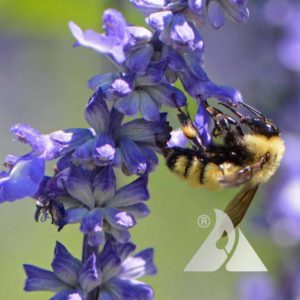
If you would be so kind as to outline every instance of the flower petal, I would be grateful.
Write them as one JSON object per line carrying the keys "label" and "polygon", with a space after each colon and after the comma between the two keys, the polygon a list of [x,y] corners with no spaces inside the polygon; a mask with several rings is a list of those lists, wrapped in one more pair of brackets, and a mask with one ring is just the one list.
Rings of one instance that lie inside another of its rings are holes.
{"label": "flower petal", "polygon": [[51,265],[53,269],[55,276],[61,280],[62,281],[71,286],[77,286],[78,281],[77,277],[79,272],[81,268],[81,262],[70,254],[67,250],[61,243],[57,242],[56,245],[54,253],[54,258]]}
{"label": "flower petal", "polygon": [[97,258],[94,252],[87,260],[83,266],[81,271],[79,275],[79,282],[82,289],[87,293],[88,293],[101,284],[101,282],[102,278],[97,266]]}
{"label": "flower petal", "polygon": [[9,174],[5,177],[0,178],[0,203],[6,201],[10,202],[27,197],[33,196],[38,190],[39,186],[42,181],[44,177],[45,169],[45,159],[42,157],[36,157],[32,158],[28,157],[21,157],[16,163],[11,170]]}
{"label": "flower petal", "polygon": [[48,300],[87,300],[87,298],[81,291],[77,290],[73,290],[67,289],[69,290],[63,290],[55,295]]}
{"label": "flower petal", "polygon": [[139,46],[144,45],[150,42],[153,36],[152,32],[148,29],[144,27],[130,25],[130,26],[127,27],[127,29],[131,37],[131,43],[132,41],[134,46]]}
{"label": "flower petal", "polygon": [[70,208],[65,211],[64,223],[66,224],[70,224],[79,223],[88,212],[89,211],[85,208],[79,207],[81,208]]}
{"label": "flower petal", "polygon": [[154,250],[151,248],[143,250],[134,256],[132,256],[128,257],[122,264],[122,269],[120,275],[120,277],[124,278],[133,279],[137,279],[144,276],[149,275],[154,275],[157,273],[157,269],[153,261],[153,256]]}
{"label": "flower petal", "polygon": [[24,288],[24,290],[28,292],[33,291],[52,291],[56,292],[61,290],[62,289],[72,288],[71,287],[60,280],[55,276],[53,272],[36,267],[32,265],[25,264],[24,266],[23,266],[27,276]]}
{"label": "flower petal", "polygon": [[128,230],[126,229],[119,229],[111,226],[107,231],[114,239],[120,243],[125,243],[129,241],[130,239],[130,234]]}
{"label": "flower petal", "polygon": [[115,195],[109,202],[109,206],[112,207],[122,207],[135,204],[149,199],[150,197],[149,192],[147,188],[148,180],[148,176],[142,176],[137,179],[131,183],[117,190]]}
{"label": "flower petal", "polygon": [[93,163],[93,148],[95,140],[93,138],[91,139],[90,139],[80,146],[78,147],[72,155],[72,160],[75,165],[82,165],[86,166],[92,163]]}
{"label": "flower petal", "polygon": [[122,152],[123,164],[123,171],[127,174],[137,174],[141,175],[145,173],[147,169],[147,161],[144,155],[137,145],[131,140],[127,138],[122,138],[120,141],[120,148]]}
{"label": "flower petal", "polygon": [[130,70],[130,71],[135,73],[138,74],[144,74],[147,69],[152,57],[154,51],[152,45],[148,44],[138,49],[129,56],[126,61],[127,66]]}
{"label": "flower petal", "polygon": [[119,78],[114,81],[111,86],[111,93],[119,97],[124,97],[128,95],[128,94],[132,92],[131,84],[132,84],[130,79],[126,80],[128,79],[124,77],[123,78]]}
{"label": "flower petal", "polygon": [[97,300],[115,300],[115,299],[112,294],[105,290],[101,290],[99,294],[99,296]]}
{"label": "flower petal", "polygon": [[29,125],[25,124],[16,124],[11,128],[11,132],[14,136],[17,139],[23,143],[25,143],[31,146],[34,152],[39,155],[40,154],[45,151],[46,143],[45,138],[40,132],[33,128]]}
{"label": "flower petal", "polygon": [[140,149],[146,158],[147,162],[147,173],[154,171],[156,167],[158,164],[158,158],[154,151],[147,146],[144,146],[140,145]]}
{"label": "flower petal", "polygon": [[93,185],[93,194],[96,201],[96,205],[99,207],[103,206],[106,202],[114,196],[116,188],[116,177],[114,173],[113,169],[111,165],[104,167],[97,175],[94,180]]}
{"label": "flower petal", "polygon": [[140,97],[140,93],[135,91],[124,97],[120,97],[114,104],[114,108],[118,110],[120,112],[126,115],[131,116],[135,116],[138,112]]}
{"label": "flower petal", "polygon": [[95,200],[92,193],[92,189],[91,184],[86,175],[84,171],[79,169],[80,168],[71,168],[69,177],[65,183],[65,186],[67,190],[73,198],[78,200],[79,201],[83,204],[90,208],[93,208],[95,204]]}
{"label": "flower petal", "polygon": [[125,59],[124,47],[128,44],[129,40],[129,36],[127,30],[127,24],[124,18],[121,13],[113,9],[109,9],[104,12],[103,17],[104,28],[106,29],[106,34],[99,34],[92,30],[88,30],[84,32],[74,23],[72,22],[69,23],[69,27],[73,36],[77,39],[78,43],[77,45],[80,45],[91,48],[101,53],[107,54],[112,56],[114,60],[118,63],[123,63]]}
{"label": "flower petal", "polygon": [[189,8],[198,14],[201,15],[205,12],[206,6],[206,4],[207,0],[188,0],[188,4]]}
{"label": "flower petal", "polygon": [[198,108],[197,114],[195,116],[194,123],[198,130],[200,135],[201,140],[204,146],[206,146],[211,142],[212,138],[209,131],[209,127],[211,119],[209,114],[205,108],[200,104]]}
{"label": "flower petal", "polygon": [[56,131],[46,136],[49,141],[46,145],[46,159],[51,160],[56,158],[67,153],[76,149],[90,139],[93,138],[93,134],[92,130],[88,129],[76,128],[69,129]]}
{"label": "flower petal", "polygon": [[100,166],[104,166],[108,164],[112,163],[113,160],[115,155],[115,145],[114,141],[111,136],[105,133],[101,133],[95,141],[94,145],[93,154],[94,159],[96,164]]}
{"label": "flower petal", "polygon": [[150,210],[149,209],[145,203],[139,203],[132,205],[128,206],[125,208],[128,213],[132,215],[135,219],[139,219],[144,218],[150,214]]}
{"label": "flower petal", "polygon": [[168,84],[160,84],[160,85],[153,87],[146,87],[145,89],[154,100],[161,103],[175,108],[177,106],[181,107],[185,105],[186,103],[186,98],[184,94],[178,89]]}
{"label": "flower petal", "polygon": [[99,90],[90,98],[89,102],[86,107],[85,112],[85,117],[90,126],[94,128],[97,133],[99,133],[106,132],[108,129],[110,116],[108,108],[106,103],[103,98],[104,96],[101,90]]}
{"label": "flower petal", "polygon": [[104,212],[105,220],[112,226],[119,229],[127,229],[133,227],[136,223],[136,222],[132,215],[129,214],[125,211],[120,210],[120,209],[110,207],[105,209],[104,208]]}
{"label": "flower petal", "polygon": [[144,117],[146,121],[159,121],[160,119],[160,115],[159,111],[160,105],[150,97],[148,93],[141,91],[140,92],[139,91],[140,95],[139,107],[140,111]]}
{"label": "flower petal", "polygon": [[210,1],[208,7],[208,19],[213,28],[218,29],[222,27],[225,23],[225,17],[222,9],[218,1]]}
{"label": "flower petal", "polygon": [[177,13],[174,18],[172,24],[170,32],[171,39],[175,42],[183,45],[187,44],[191,42],[195,39],[195,34],[189,23],[190,22],[187,22],[186,18],[183,14]]}
{"label": "flower petal", "polygon": [[121,261],[120,259],[114,251],[109,253],[105,256],[101,255],[99,256],[99,260],[101,265],[101,269],[103,276],[103,282],[110,280],[110,279],[118,274],[120,270]]}
{"label": "flower petal", "polygon": [[152,146],[150,147],[156,148],[156,136],[160,136],[160,139],[165,140],[170,140],[170,132],[171,130],[169,124],[166,120],[166,114],[160,113],[160,120],[156,122],[152,121],[148,121],[144,119],[136,119],[132,121],[126,123],[121,126],[118,133],[118,137],[125,137],[134,141],[135,142],[143,143],[143,145]]}
{"label": "flower petal", "polygon": [[237,90],[233,88],[225,86],[220,86],[215,84],[211,82],[206,82],[206,83],[199,86],[200,90],[201,89],[203,96],[204,94],[206,98],[216,98],[222,101],[226,102],[226,101],[234,103],[238,103],[243,102],[243,99],[241,93]]}
{"label": "flower petal", "polygon": [[139,10],[144,14],[147,15],[154,12],[159,11],[161,11],[163,7],[167,4],[166,0],[130,0],[131,3]]}
{"label": "flower petal", "polygon": [[134,252],[137,246],[130,242],[126,243],[116,243],[114,244],[114,248],[120,258],[122,262]]}
{"label": "flower petal", "polygon": [[89,240],[89,244],[92,246],[98,246],[104,242],[103,221],[103,216],[102,211],[98,208],[92,210],[87,214],[85,215],[81,223],[80,229],[84,234],[88,234]]}
{"label": "flower petal", "polygon": [[220,0],[220,3],[229,18],[238,23],[244,23],[248,21],[249,17],[249,11],[247,6],[248,2],[248,1],[243,0],[235,1]]}
{"label": "flower petal", "polygon": [[154,297],[154,293],[151,287],[148,285],[144,283],[140,282],[136,280],[122,279],[117,277],[112,279],[104,286],[114,295],[115,295],[116,299],[145,300],[152,300]]}
{"label": "flower petal", "polygon": [[117,77],[117,74],[115,73],[106,73],[104,74],[100,74],[96,75],[89,79],[88,83],[88,87],[93,90],[97,90],[100,86],[101,88],[101,90],[106,91],[106,90],[112,83]]}
{"label": "flower petal", "polygon": [[172,147],[179,147],[184,148],[188,142],[188,140],[182,130],[183,129],[179,129],[177,130],[173,130],[171,133],[171,139],[168,141],[167,146],[171,148]]}
{"label": "flower petal", "polygon": [[150,14],[146,19],[147,24],[153,28],[158,31],[162,31],[163,30],[170,25],[174,15],[173,14],[171,11],[165,10],[167,11],[161,11],[154,13]]}

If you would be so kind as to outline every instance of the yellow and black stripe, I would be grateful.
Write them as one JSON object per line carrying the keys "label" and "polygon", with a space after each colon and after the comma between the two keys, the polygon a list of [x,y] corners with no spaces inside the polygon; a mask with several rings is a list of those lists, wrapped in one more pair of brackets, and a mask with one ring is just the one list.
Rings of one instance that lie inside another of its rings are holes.
{"label": "yellow and black stripe", "polygon": [[168,168],[174,173],[178,175],[182,178],[187,180],[191,184],[194,186],[198,186],[202,184],[204,179],[205,162],[203,158],[201,157],[199,153],[191,149],[186,149],[178,147],[175,147],[164,149],[164,154]]}

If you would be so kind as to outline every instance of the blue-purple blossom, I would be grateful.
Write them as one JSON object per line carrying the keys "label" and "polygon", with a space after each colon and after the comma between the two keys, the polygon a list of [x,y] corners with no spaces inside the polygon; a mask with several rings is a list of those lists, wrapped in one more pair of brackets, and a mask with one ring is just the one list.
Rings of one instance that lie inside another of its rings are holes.
{"label": "blue-purple blossom", "polygon": [[181,91],[169,84],[163,81],[164,70],[165,62],[158,62],[142,76],[128,77],[119,78],[114,81],[106,94],[106,99],[114,101],[114,107],[120,112],[129,116],[136,116],[139,111],[147,121],[160,121],[160,114],[159,112],[162,104],[164,104],[171,107],[182,106],[186,104],[186,97]]}
{"label": "blue-purple blossom", "polygon": [[86,300],[89,293],[97,288],[98,299],[147,300],[153,299],[153,292],[150,286],[139,281],[137,279],[146,275],[154,275],[156,272],[156,268],[153,262],[153,249],[147,249],[137,254],[132,255],[135,249],[135,245],[130,243],[120,245],[107,242],[102,251],[97,255],[94,253],[83,263],[70,254],[62,244],[57,242],[52,263],[52,271],[45,270],[31,265],[24,265],[24,267],[27,277],[24,289],[27,291],[50,291],[56,293],[50,300],[65,300],[69,299]]}
{"label": "blue-purple blossom", "polygon": [[122,124],[124,116],[114,109],[109,111],[108,107],[104,100],[100,89],[90,100],[85,111],[85,115],[88,122],[95,130],[95,134],[77,149],[72,155],[73,162],[78,165],[89,166],[103,166],[112,164],[117,167],[121,167],[124,173],[128,175],[133,174],[144,174],[154,169],[158,162],[155,152],[159,150],[156,144],[156,136],[168,141],[170,130],[166,118],[166,114],[160,114],[157,122],[148,121],[144,119],[138,119]]}
{"label": "blue-purple blossom", "polygon": [[[68,177],[64,183],[66,190],[73,199],[67,199],[66,206],[70,206],[65,212],[63,222],[64,224],[81,222],[80,229],[82,233],[86,234],[88,238],[88,243],[92,246],[97,246],[104,244],[106,236],[109,235],[119,242],[127,242],[130,238],[130,234],[128,230],[135,225],[138,219],[145,217],[149,214],[149,210],[144,202],[149,199],[149,193],[147,187],[148,180],[147,176],[143,176],[124,186],[118,189],[116,187],[116,178],[111,165],[104,168],[94,176],[90,174],[86,171],[78,168],[70,168]],[[62,199],[62,203],[66,202],[66,194]]]}
{"label": "blue-purple blossom", "polygon": [[136,53],[139,47],[149,42],[152,37],[151,32],[145,28],[128,25],[122,14],[116,10],[112,9],[107,9],[103,15],[103,26],[106,31],[103,35],[92,30],[82,31],[74,22],[70,22],[69,26],[73,35],[77,40],[74,46],[83,46],[91,48],[103,54],[105,54],[112,58],[118,65],[126,64],[126,59],[129,55],[134,56],[142,55]]}
{"label": "blue-purple blossom", "polygon": [[26,124],[18,124],[12,127],[11,132],[17,140],[29,145],[32,149],[32,151],[20,157],[13,156],[11,155],[6,158],[6,165],[10,171],[7,172],[3,171],[0,175],[0,203],[6,201],[13,201],[34,195],[38,190],[40,184],[44,178],[46,161],[54,160],[73,151],[77,147],[93,136],[92,132],[88,129],[73,129],[61,130],[45,135]]}

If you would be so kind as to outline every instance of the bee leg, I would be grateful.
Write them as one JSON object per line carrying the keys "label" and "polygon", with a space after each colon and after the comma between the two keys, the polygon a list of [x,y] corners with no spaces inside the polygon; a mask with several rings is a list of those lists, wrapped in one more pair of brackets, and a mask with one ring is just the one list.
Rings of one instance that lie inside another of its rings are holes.
{"label": "bee leg", "polygon": [[189,139],[195,147],[200,153],[204,153],[206,149],[202,142],[200,134],[197,128],[194,124],[191,118],[186,105],[186,112],[183,111],[177,104],[174,99],[176,107],[178,111],[178,118],[181,124],[182,128],[182,130],[187,139]]}
{"label": "bee leg", "polygon": [[266,118],[265,117],[262,113],[253,107],[247,104],[242,102],[243,103],[239,103],[255,115],[260,118],[264,120],[264,122]]}
{"label": "bee leg", "polygon": [[232,125],[237,126],[237,122],[230,116],[225,114],[221,111],[216,108],[209,105],[206,99],[201,99],[201,103],[209,114],[213,120],[215,125],[214,132],[213,131],[214,136],[225,136],[227,132],[231,131],[232,129]]}
{"label": "bee leg", "polygon": [[[251,119],[249,116],[246,116],[239,112],[233,107],[228,104],[222,103],[220,103],[218,104],[227,108],[229,110],[241,120],[239,121],[243,124],[246,124],[247,125]],[[241,102],[240,104],[242,104]],[[246,107],[248,107],[247,105]]]}

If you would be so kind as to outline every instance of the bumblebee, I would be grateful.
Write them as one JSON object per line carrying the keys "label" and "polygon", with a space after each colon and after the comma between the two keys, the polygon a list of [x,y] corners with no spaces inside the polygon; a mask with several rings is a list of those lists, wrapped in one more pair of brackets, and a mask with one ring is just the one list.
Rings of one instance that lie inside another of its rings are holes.
{"label": "bumblebee", "polygon": [[201,103],[209,114],[214,123],[214,127],[212,133],[213,136],[220,139],[221,143],[213,143],[209,146],[203,145],[198,129],[194,125],[189,115],[177,107],[178,111],[178,118],[182,125],[183,132],[192,144],[192,148],[173,147],[169,148],[159,143],[169,169],[195,187],[203,186],[209,190],[219,190],[225,188],[232,187],[243,186],[239,193],[234,197],[225,209],[225,213],[230,217],[235,228],[241,222],[247,211],[253,199],[260,184],[267,182],[274,174],[279,166],[285,151],[284,141],[280,136],[280,132],[273,122],[265,117],[261,112],[246,104],[238,104],[248,111],[249,115],[244,115],[238,111],[238,107],[231,104],[218,103],[229,113],[226,113],[215,107],[209,105],[206,100],[201,99]]}

